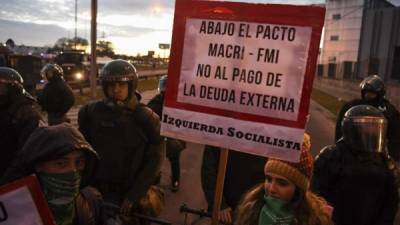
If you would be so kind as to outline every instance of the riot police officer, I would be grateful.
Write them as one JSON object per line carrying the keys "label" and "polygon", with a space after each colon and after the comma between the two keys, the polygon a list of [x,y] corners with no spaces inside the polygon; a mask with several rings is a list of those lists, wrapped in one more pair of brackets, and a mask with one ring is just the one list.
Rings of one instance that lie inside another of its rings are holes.
{"label": "riot police officer", "polygon": [[[171,172],[172,176],[171,177],[171,192],[175,192],[179,190],[180,178],[180,157],[181,151],[186,148],[186,143],[182,140],[171,138],[166,138],[166,155],[170,162]],[[163,104],[166,88],[167,79],[168,79],[167,75],[160,77],[158,89],[159,93],[155,96],[149,101],[148,105],[153,111],[157,113],[161,119],[162,114]]]}
{"label": "riot police officer", "polygon": [[78,116],[79,128],[88,141],[98,153],[100,158],[98,168],[93,181],[94,186],[98,188],[106,201],[121,205],[121,215],[127,215],[138,206],[140,199],[144,197],[159,173],[162,155],[162,139],[160,135],[160,124],[159,117],[149,108],[139,102],[136,92],[138,81],[136,69],[132,64],[124,60],[113,60],[105,65],[100,72],[100,78],[105,97],[104,99],[84,106],[80,109]]}
{"label": "riot police officer", "polygon": [[49,125],[55,125],[64,122],[70,122],[70,121],[66,114],[74,104],[75,98],[71,88],[65,81],[63,77],[63,69],[59,65],[55,64],[46,64],[41,71],[42,78],[48,81],[43,90],[38,96],[38,102],[41,106],[43,110],[47,112],[48,116],[48,121]]}
{"label": "riot police officer", "polygon": [[341,122],[346,111],[352,107],[358,105],[370,105],[375,107],[379,109],[383,114],[386,118],[388,122],[387,133],[387,146],[390,156],[399,162],[400,158],[400,114],[398,110],[385,98],[386,90],[385,85],[383,81],[380,77],[376,75],[366,77],[360,84],[361,92],[361,99],[355,99],[343,105],[343,106],[338,115],[336,124],[335,139],[337,141],[342,137],[342,133]]}
{"label": "riot police officer", "polygon": [[33,97],[23,89],[23,80],[20,74],[13,69],[6,67],[0,67],[0,144],[1,148],[0,155],[0,178],[11,163],[14,158],[17,151],[21,149],[27,139],[34,129],[38,127],[42,122],[40,114],[37,109],[38,107]]}
{"label": "riot police officer", "polygon": [[314,191],[323,197],[334,207],[333,216],[334,223],[338,225],[345,225],[349,224],[356,225],[392,225],[393,223],[398,203],[398,192],[395,183],[395,177],[393,171],[390,166],[390,162],[385,149],[386,147],[385,138],[387,122],[382,112],[373,106],[365,105],[359,105],[351,108],[346,112],[342,121],[342,127],[343,137],[333,145],[325,147],[317,157],[315,162],[314,175],[312,183],[312,187]]}

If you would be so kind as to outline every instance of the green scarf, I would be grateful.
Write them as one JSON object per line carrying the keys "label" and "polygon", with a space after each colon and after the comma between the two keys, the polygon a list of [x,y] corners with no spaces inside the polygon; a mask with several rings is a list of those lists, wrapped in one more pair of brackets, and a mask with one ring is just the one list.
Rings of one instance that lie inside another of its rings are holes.
{"label": "green scarf", "polygon": [[74,198],[79,194],[79,190],[81,177],[78,172],[69,172],[67,173],[56,174],[52,173],[39,173],[38,175],[42,188],[43,193],[47,200],[49,206],[52,211],[56,221],[56,225],[72,225],[75,215]]}
{"label": "green scarf", "polygon": [[290,202],[286,201],[276,198],[268,196],[264,196],[264,199],[265,203],[259,214],[259,219],[258,224],[261,225],[290,225],[293,219],[293,215],[290,206]]}

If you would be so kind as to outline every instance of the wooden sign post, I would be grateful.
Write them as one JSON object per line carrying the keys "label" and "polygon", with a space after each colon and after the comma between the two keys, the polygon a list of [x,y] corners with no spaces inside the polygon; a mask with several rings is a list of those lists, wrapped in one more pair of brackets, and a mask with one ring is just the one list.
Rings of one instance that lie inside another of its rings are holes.
{"label": "wooden sign post", "polygon": [[212,225],[217,225],[219,224],[218,217],[222,200],[224,185],[225,176],[227,163],[229,152],[229,150],[225,148],[221,148],[221,152],[219,160],[218,171],[216,187],[212,216]]}

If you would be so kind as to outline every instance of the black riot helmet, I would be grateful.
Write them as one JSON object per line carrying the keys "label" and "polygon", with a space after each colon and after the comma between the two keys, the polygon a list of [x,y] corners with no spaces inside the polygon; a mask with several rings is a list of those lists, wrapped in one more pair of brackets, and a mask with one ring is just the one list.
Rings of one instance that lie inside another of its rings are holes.
{"label": "black riot helmet", "polygon": [[386,140],[387,121],[381,111],[374,107],[369,105],[359,105],[351,108],[346,112],[342,121],[342,126],[343,138],[345,142],[350,145],[353,149],[361,151],[376,152],[380,153],[385,152],[386,144]]}
{"label": "black riot helmet", "polygon": [[376,94],[377,96],[377,100],[382,100],[384,97],[386,93],[385,85],[383,81],[379,76],[375,75],[372,75],[365,78],[364,79],[360,84],[361,91],[362,97],[365,101],[365,93],[367,92],[371,92]]}
{"label": "black riot helmet", "polygon": [[119,59],[110,62],[104,65],[100,72],[99,78],[102,84],[104,93],[107,97],[107,84],[113,82],[127,82],[129,86],[129,93],[128,98],[135,92],[137,87],[138,81],[138,77],[136,69],[132,64],[127,61]]}
{"label": "black riot helmet", "polygon": [[166,91],[166,88],[168,77],[169,76],[165,75],[161,77],[159,81],[158,90],[161,94],[162,93]]}
{"label": "black riot helmet", "polygon": [[4,85],[17,90],[21,92],[22,93],[24,92],[23,83],[23,79],[21,75],[15,70],[11,68],[7,67],[0,67],[0,84],[4,84]]}
{"label": "black riot helmet", "polygon": [[63,79],[63,70],[59,65],[50,63],[44,66],[41,71],[41,75],[43,79],[46,79],[50,81],[58,79]]}
{"label": "black riot helmet", "polygon": [[7,67],[0,67],[0,106],[5,106],[12,102],[13,101],[11,100],[19,95],[27,94],[24,89],[23,86],[23,79],[21,75],[15,70],[11,68]]}

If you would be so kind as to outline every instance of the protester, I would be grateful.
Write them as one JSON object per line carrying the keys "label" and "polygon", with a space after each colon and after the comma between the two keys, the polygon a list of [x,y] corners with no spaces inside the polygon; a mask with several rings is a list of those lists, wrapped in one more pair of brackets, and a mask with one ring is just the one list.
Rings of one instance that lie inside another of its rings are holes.
{"label": "protester", "polygon": [[[180,157],[181,151],[185,149],[186,145],[184,141],[177,139],[167,137],[166,140],[166,155],[170,162],[171,172],[172,176],[171,177],[171,191],[175,192],[179,190],[180,178]],[[166,89],[167,77],[166,75],[160,78],[158,90],[160,92],[149,101],[148,105],[161,119],[162,115],[163,103]]]}
{"label": "protester", "polygon": [[315,166],[314,177],[312,182],[313,190],[322,196],[334,207],[333,216],[333,220],[336,225],[393,225],[394,218],[398,205],[398,194],[393,171],[389,165],[391,162],[387,156],[385,138],[387,122],[382,112],[373,106],[365,105],[358,105],[351,108],[346,112],[342,121],[342,128],[343,138],[338,141],[334,145],[328,146],[322,149],[315,162]]}
{"label": "protester", "polygon": [[46,64],[41,71],[42,78],[48,81],[43,90],[39,93],[38,97],[38,101],[44,111],[46,111],[48,115],[48,121],[49,125],[53,125],[65,122],[70,122],[70,119],[66,115],[67,113],[74,104],[75,98],[71,88],[65,81],[63,77],[63,69],[59,65],[55,64]]}
{"label": "protester", "polygon": [[94,177],[94,186],[98,188],[106,201],[121,206],[121,213],[126,216],[137,208],[140,202],[149,190],[160,170],[163,151],[163,140],[160,135],[160,124],[159,117],[149,108],[139,102],[136,90],[138,83],[138,79],[135,67],[127,61],[121,60],[113,60],[105,65],[102,69],[99,76],[105,97],[104,99],[84,106],[80,110],[78,116],[79,128],[88,141],[98,153],[100,157],[98,170]]}
{"label": "protester", "polygon": [[[251,188],[264,180],[264,174],[263,170],[266,161],[266,157],[257,156],[231,150],[229,152],[224,183],[224,189],[222,195],[221,209],[219,213],[219,220],[225,224],[232,224],[233,220],[233,213],[243,194]],[[211,146],[205,146],[202,163],[201,176],[202,188],[208,204],[208,211],[212,212],[214,203],[215,191],[217,181],[218,167],[220,155],[220,148]]]}
{"label": "protester", "polygon": [[55,225],[100,225],[104,224],[102,212],[102,200],[101,195],[97,190],[92,187],[86,186],[88,180],[93,174],[95,166],[97,162],[97,154],[85,140],[80,132],[69,124],[63,122],[63,124],[47,127],[42,127],[35,130],[29,138],[23,148],[18,154],[12,165],[7,171],[1,183],[7,183],[31,174],[36,174],[39,180],[42,190],[55,219]]}
{"label": "protester", "polygon": [[269,159],[266,164],[264,169],[265,175],[265,183],[257,186],[245,194],[237,210],[237,216],[235,224],[240,225],[273,225],[277,224],[282,225],[333,225],[330,216],[331,209],[323,199],[317,196],[309,190],[309,185],[313,169],[313,158],[310,152],[310,139],[308,135],[305,135],[300,155],[300,162],[296,163],[274,159]]}
{"label": "protester", "polygon": [[10,163],[14,158],[16,153],[20,150],[31,133],[36,128],[41,124],[43,124],[40,114],[37,109],[38,107],[33,97],[24,90],[23,85],[23,80],[20,74],[16,71],[7,67],[0,67],[0,149],[1,147],[0,156],[0,178],[4,174],[5,170],[9,167]]}
{"label": "protester", "polygon": [[386,90],[385,85],[383,81],[380,77],[376,75],[366,77],[360,84],[361,92],[361,99],[355,99],[349,102],[344,104],[338,115],[336,125],[335,140],[337,141],[343,136],[342,129],[342,120],[344,116],[345,112],[354,106],[359,105],[369,105],[373,106],[377,108],[381,111],[388,121],[387,136],[388,141],[387,146],[390,156],[398,162],[400,161],[400,114],[398,110],[385,98]]}

